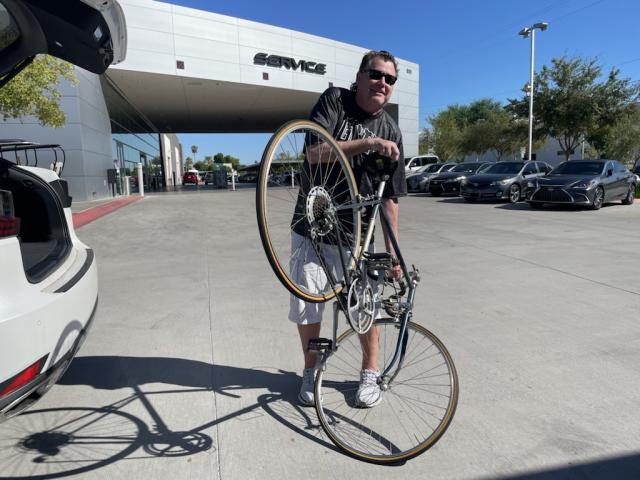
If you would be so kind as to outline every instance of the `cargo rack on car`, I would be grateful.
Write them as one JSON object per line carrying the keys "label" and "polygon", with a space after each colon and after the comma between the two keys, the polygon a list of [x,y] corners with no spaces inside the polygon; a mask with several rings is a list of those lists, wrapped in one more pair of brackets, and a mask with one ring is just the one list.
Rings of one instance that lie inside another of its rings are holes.
{"label": "cargo rack on car", "polygon": [[[51,150],[53,162],[46,166],[61,176],[66,160],[66,156],[63,148],[58,144],[40,144],[17,139],[0,139],[0,157],[10,161],[10,155],[5,155],[5,153],[13,152],[13,158],[16,165],[21,165],[34,167],[38,167],[38,151]],[[19,156],[18,152],[24,152],[24,157]]]}

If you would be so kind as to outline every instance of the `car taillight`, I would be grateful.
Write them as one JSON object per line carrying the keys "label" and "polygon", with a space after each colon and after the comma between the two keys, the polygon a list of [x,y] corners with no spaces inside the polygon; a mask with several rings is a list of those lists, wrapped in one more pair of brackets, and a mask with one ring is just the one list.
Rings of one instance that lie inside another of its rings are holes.
{"label": "car taillight", "polygon": [[14,217],[14,207],[12,193],[6,190],[0,190],[0,238],[5,237],[14,236],[18,234],[20,230],[20,218]]}
{"label": "car taillight", "polygon": [[46,355],[34,363],[12,378],[4,384],[0,386],[0,398],[8,395],[33,380],[39,373],[47,357]]}

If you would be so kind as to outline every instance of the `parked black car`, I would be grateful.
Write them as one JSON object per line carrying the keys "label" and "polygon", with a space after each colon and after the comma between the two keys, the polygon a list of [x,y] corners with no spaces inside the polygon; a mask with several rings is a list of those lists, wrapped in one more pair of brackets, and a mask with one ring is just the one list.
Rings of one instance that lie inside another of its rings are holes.
{"label": "parked black car", "polygon": [[460,191],[460,184],[464,179],[485,169],[492,165],[491,163],[479,163],[464,163],[458,164],[448,171],[436,174],[429,178],[428,187],[428,191],[431,195],[436,196],[443,194],[454,194],[458,195]]}
{"label": "parked black car", "polygon": [[527,201],[532,208],[541,208],[545,203],[554,204],[570,204],[590,206],[594,210],[600,209],[604,203],[620,199],[624,205],[632,204],[634,200],[637,177],[618,161],[612,160],[590,160],[588,161],[569,161],[561,163],[544,178],[533,179],[528,182],[529,192]]}
{"label": "parked black car", "polygon": [[237,177],[237,181],[243,183],[252,183],[257,182],[257,178],[258,178],[257,174],[253,173],[245,173]]}
{"label": "parked black car", "polygon": [[427,165],[419,172],[413,175],[407,176],[407,186],[409,192],[428,192],[428,183],[431,177],[439,173],[443,173],[448,171],[455,167],[456,163],[437,163],[435,164]]}
{"label": "parked black car", "polygon": [[407,186],[408,192],[414,192],[421,191],[420,185],[424,178],[427,173],[434,173],[438,171],[445,163],[434,163],[432,164],[424,165],[414,172],[406,175]]}
{"label": "parked black car", "polygon": [[529,162],[518,161],[496,162],[480,174],[474,175],[461,182],[460,194],[468,201],[472,202],[482,199],[506,199],[513,203],[520,201],[524,196],[528,180],[544,175],[551,170],[550,166],[544,162],[533,161]]}

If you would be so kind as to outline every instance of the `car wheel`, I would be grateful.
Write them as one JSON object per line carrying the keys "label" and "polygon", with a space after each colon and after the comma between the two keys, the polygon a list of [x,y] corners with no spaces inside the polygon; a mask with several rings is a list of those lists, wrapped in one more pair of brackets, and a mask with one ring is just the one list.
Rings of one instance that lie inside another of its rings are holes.
{"label": "car wheel", "polygon": [[528,205],[533,209],[542,209],[544,205],[543,203],[535,202],[528,202]]}
{"label": "car wheel", "polygon": [[604,198],[604,189],[600,186],[595,190],[594,197],[591,207],[594,210],[598,210],[602,207]]}
{"label": "car wheel", "polygon": [[463,197],[465,201],[469,202],[470,203],[474,203],[476,202],[476,198],[468,197]]}
{"label": "car wheel", "polygon": [[510,203],[517,203],[520,199],[520,189],[519,185],[513,183],[509,189],[509,199]]}
{"label": "car wheel", "polygon": [[622,200],[622,204],[625,205],[629,205],[633,204],[635,197],[635,188],[636,188],[634,184],[630,184],[626,197]]}

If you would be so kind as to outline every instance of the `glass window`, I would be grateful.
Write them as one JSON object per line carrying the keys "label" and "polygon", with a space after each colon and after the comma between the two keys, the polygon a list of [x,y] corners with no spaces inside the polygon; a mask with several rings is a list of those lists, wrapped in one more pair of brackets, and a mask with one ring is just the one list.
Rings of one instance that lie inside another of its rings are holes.
{"label": "glass window", "polygon": [[612,174],[614,171],[614,169],[613,162],[607,162],[605,168],[605,172],[608,176],[610,171]]}
{"label": "glass window", "polygon": [[539,172],[542,173],[547,173],[550,169],[546,163],[542,162],[537,162],[536,164]]}
{"label": "glass window", "polygon": [[1,51],[13,44],[20,36],[20,32],[14,19],[0,0],[0,51]]}
{"label": "glass window", "polygon": [[463,163],[455,166],[451,171],[452,172],[459,172],[468,173],[475,172],[478,168],[480,164],[474,163]]}
{"label": "glass window", "polygon": [[428,173],[430,173],[437,172],[442,166],[442,164],[433,164],[426,166],[426,167],[424,171]]}
{"label": "glass window", "polygon": [[524,165],[524,162],[499,162],[492,165],[484,172],[490,174],[517,174],[521,170]]}
{"label": "glass window", "polygon": [[581,175],[600,175],[603,171],[605,163],[600,161],[567,161],[569,162],[564,162],[557,166],[553,171],[554,174]]}
{"label": "glass window", "polygon": [[534,162],[530,164],[526,165],[523,172],[523,175],[528,175],[537,173],[537,170]]}

